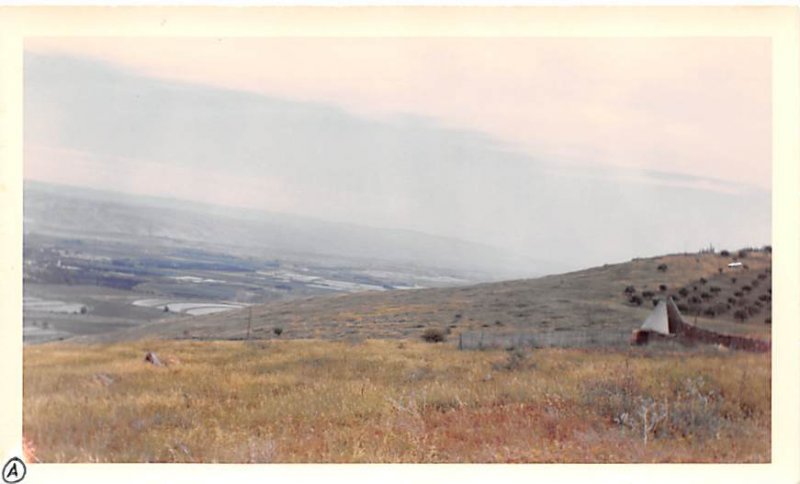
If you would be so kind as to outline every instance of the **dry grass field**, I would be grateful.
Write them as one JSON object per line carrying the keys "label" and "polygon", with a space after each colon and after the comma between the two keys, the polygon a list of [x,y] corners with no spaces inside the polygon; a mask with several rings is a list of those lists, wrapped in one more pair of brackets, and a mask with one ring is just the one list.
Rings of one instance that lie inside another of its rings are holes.
{"label": "dry grass field", "polygon": [[[770,355],[726,351],[707,346],[690,348],[667,345],[619,349],[560,349],[461,351],[449,344],[430,344],[417,340],[368,340],[356,343],[314,340],[270,341],[191,341],[143,340],[87,345],[56,343],[24,348],[24,433],[35,460],[42,462],[704,462],[770,462],[771,381]],[[167,365],[159,368],[143,361],[145,351],[155,351]]]}

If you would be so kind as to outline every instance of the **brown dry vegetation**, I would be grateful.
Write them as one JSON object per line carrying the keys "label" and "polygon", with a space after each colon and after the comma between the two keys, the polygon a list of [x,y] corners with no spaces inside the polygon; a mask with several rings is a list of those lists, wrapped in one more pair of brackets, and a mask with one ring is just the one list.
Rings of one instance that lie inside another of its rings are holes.
{"label": "brown dry vegetation", "polygon": [[[326,341],[212,342],[151,340],[99,345],[54,344],[26,347],[24,354],[24,435],[41,462],[769,462],[770,458],[770,355],[722,351],[712,347],[655,346],[620,350],[546,349],[531,351],[459,351],[450,345],[405,341],[371,340],[356,344]],[[169,365],[158,368],[142,361],[145,351],[156,351]],[[658,423],[644,432],[643,410]]]}

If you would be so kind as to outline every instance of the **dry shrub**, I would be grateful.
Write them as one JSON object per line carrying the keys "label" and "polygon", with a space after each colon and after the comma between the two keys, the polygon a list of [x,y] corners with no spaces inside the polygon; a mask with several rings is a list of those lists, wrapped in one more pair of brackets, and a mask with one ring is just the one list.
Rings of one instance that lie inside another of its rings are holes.
{"label": "dry shrub", "polygon": [[446,333],[442,329],[436,328],[427,328],[423,333],[421,337],[425,342],[432,343],[437,343],[446,341]]}
{"label": "dry shrub", "polygon": [[530,352],[520,347],[516,347],[509,350],[506,360],[501,363],[496,363],[492,365],[495,370],[501,370],[512,371],[535,368],[535,364],[530,357]]}
{"label": "dry shrub", "polygon": [[722,396],[710,387],[702,377],[688,378],[671,388],[671,395],[657,395],[641,387],[629,373],[620,379],[593,382],[584,386],[583,395],[584,402],[592,402],[598,415],[617,426],[640,436],[645,444],[651,439],[680,437],[684,439],[701,440],[712,438],[719,438],[720,432],[726,424],[722,411]]}

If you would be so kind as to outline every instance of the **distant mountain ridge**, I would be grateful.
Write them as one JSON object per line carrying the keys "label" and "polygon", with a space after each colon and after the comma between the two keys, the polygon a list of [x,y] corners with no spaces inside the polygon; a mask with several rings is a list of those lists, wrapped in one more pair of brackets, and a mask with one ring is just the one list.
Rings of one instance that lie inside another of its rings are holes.
{"label": "distant mountain ridge", "polygon": [[484,245],[406,230],[381,229],[348,224],[327,222],[300,216],[218,206],[199,203],[26,181],[24,185],[24,231],[75,238],[115,238],[134,239],[143,244],[183,241],[191,243],[216,245],[252,255],[280,258],[284,256],[319,258],[332,257],[365,262],[374,261],[456,271],[461,274],[468,273],[473,280],[493,280],[512,277],[528,277],[558,271],[557,265],[535,261]]}

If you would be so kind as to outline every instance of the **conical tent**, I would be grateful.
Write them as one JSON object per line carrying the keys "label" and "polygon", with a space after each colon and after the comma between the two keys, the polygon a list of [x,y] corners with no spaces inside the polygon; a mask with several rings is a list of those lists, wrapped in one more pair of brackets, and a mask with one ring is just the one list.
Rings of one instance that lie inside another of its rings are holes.
{"label": "conical tent", "polygon": [[641,330],[657,332],[658,333],[668,335],[677,333],[680,329],[683,322],[681,315],[671,298],[659,301],[657,305],[643,323]]}

